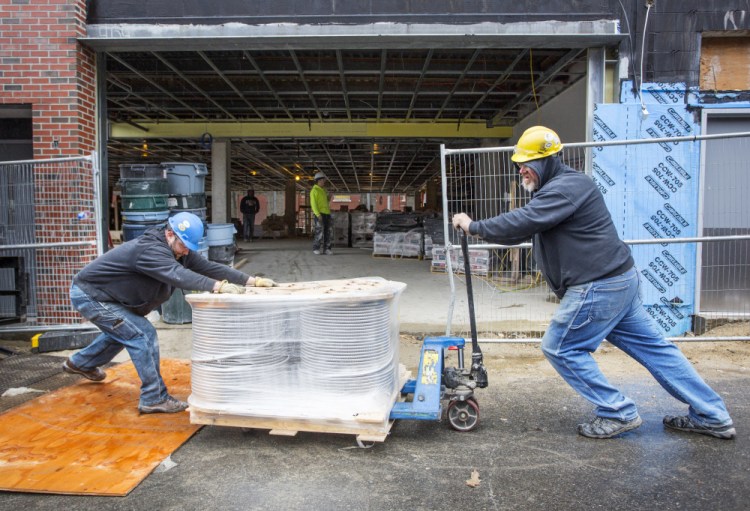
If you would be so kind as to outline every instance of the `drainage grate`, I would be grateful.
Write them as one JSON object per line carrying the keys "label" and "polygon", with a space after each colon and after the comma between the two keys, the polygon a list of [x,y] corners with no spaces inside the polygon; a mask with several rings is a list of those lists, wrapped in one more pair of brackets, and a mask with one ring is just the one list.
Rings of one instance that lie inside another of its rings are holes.
{"label": "drainage grate", "polygon": [[62,372],[61,366],[63,359],[59,357],[42,355],[20,354],[16,354],[0,360],[0,394],[11,388],[28,387],[38,382],[46,379]]}

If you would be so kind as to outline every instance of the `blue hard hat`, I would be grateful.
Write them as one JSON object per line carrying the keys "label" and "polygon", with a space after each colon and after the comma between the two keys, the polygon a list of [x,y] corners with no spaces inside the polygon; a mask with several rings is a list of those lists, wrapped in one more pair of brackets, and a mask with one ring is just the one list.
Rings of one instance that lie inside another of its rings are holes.
{"label": "blue hard hat", "polygon": [[204,235],[203,223],[198,216],[187,212],[181,212],[169,218],[168,222],[173,232],[178,236],[185,246],[191,250],[196,251],[199,249],[199,242]]}

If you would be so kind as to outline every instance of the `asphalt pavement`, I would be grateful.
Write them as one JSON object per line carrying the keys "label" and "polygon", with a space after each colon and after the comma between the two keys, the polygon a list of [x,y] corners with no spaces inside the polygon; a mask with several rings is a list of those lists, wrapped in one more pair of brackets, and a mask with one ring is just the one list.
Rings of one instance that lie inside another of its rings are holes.
{"label": "asphalt pavement", "polygon": [[[350,435],[300,433],[295,437],[271,436],[268,431],[206,426],[171,456],[172,469],[152,473],[126,497],[100,497],[10,493],[0,493],[0,510],[30,509],[56,511],[63,509],[87,511],[152,509],[165,510],[389,510],[594,510],[645,509],[676,510],[746,510],[750,496],[750,449],[746,426],[750,421],[750,378],[730,379],[712,382],[730,404],[739,434],[732,442],[665,430],[660,422],[664,413],[680,413],[683,408],[647,376],[625,377],[616,382],[639,402],[644,426],[617,439],[589,440],[575,434],[575,423],[590,415],[590,407],[555,377],[505,377],[492,370],[489,387],[479,392],[480,424],[473,432],[461,433],[451,430],[446,421],[397,421],[387,441],[361,449]],[[476,488],[466,484],[475,469],[481,481]]]}
{"label": "asphalt pavement", "polygon": [[[0,511],[21,509],[98,511],[113,510],[412,510],[621,510],[643,509],[676,510],[746,510],[750,501],[750,371],[750,357],[728,360],[720,371],[703,372],[707,380],[723,395],[734,418],[739,436],[730,441],[664,430],[661,421],[664,414],[684,414],[685,406],[671,398],[644,370],[617,370],[610,379],[638,402],[644,425],[614,440],[591,440],[576,435],[575,424],[592,416],[592,407],[547,369],[540,355],[524,370],[511,369],[509,357],[496,357],[489,369],[490,387],[477,391],[481,419],[478,428],[465,434],[452,430],[446,421],[397,421],[385,442],[361,448],[352,435],[300,433],[294,437],[273,436],[266,431],[207,425],[169,457],[171,462],[154,471],[126,497],[94,497],[0,492]],[[435,285],[444,285],[444,275],[417,274],[411,270],[425,261],[394,262],[402,276],[384,275],[379,262],[365,257],[362,268],[349,268],[334,257],[286,254],[259,244],[237,254],[250,273],[263,273],[279,280],[293,281],[373,275],[409,282],[412,292],[402,302],[402,324],[405,306],[415,332],[439,333],[445,320],[446,298]],[[190,326],[159,326],[163,357],[190,358]],[[402,350],[402,362],[416,366],[418,353],[412,346],[411,351]],[[466,484],[476,470],[481,481],[475,488]]]}

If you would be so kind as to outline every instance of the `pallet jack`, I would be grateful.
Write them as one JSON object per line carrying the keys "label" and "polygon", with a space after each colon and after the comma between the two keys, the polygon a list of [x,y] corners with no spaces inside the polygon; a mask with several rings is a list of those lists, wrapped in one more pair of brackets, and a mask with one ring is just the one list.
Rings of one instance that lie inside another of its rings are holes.
{"label": "pallet jack", "polygon": [[[464,262],[471,332],[472,349],[471,366],[468,370],[464,363],[465,338],[444,336],[425,338],[422,345],[417,378],[407,380],[400,392],[405,401],[396,402],[390,413],[390,419],[433,420],[440,420],[442,416],[442,401],[447,400],[448,404],[446,415],[451,427],[457,431],[466,432],[473,430],[479,422],[479,406],[474,394],[475,388],[486,388],[488,384],[487,370],[483,365],[483,356],[478,343],[473,297],[470,260],[466,233],[461,229],[461,244]],[[445,367],[445,350],[456,350],[458,355],[458,367]]]}

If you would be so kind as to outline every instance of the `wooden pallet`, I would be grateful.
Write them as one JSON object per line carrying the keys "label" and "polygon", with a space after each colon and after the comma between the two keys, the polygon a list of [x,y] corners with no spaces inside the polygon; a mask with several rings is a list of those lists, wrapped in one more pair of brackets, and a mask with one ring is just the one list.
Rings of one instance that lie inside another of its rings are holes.
{"label": "wooden pallet", "polygon": [[[306,419],[290,417],[286,418],[277,417],[230,414],[217,411],[203,410],[190,406],[190,424],[213,425],[268,430],[270,435],[289,436],[296,436],[300,431],[305,432],[354,435],[361,446],[363,442],[384,442],[390,432],[394,421],[389,420],[385,423],[385,416],[359,416],[356,421],[347,422],[338,420]],[[399,383],[394,402],[403,400],[400,390],[412,374],[403,364],[399,364]]]}
{"label": "wooden pallet", "polygon": [[[430,273],[435,273],[448,274],[447,270],[444,266],[443,268],[432,265],[431,264],[430,269]],[[474,269],[471,271],[472,276],[483,277],[487,277],[489,272],[484,270],[478,270]],[[464,275],[463,268],[454,267],[452,272],[456,275]]]}
{"label": "wooden pallet", "polygon": [[385,254],[373,253],[371,257],[379,258],[400,259],[404,259],[423,260],[423,256],[420,255],[416,256],[411,256],[395,254]]}
{"label": "wooden pallet", "polygon": [[190,423],[196,424],[237,427],[252,429],[260,429],[269,430],[269,434],[283,436],[296,436],[300,431],[306,432],[355,435],[358,442],[384,442],[390,432],[393,421],[389,421],[384,429],[378,424],[360,421],[356,424],[347,423],[338,421],[312,420],[292,418],[259,417],[238,415],[198,410],[191,406],[190,413]]}

